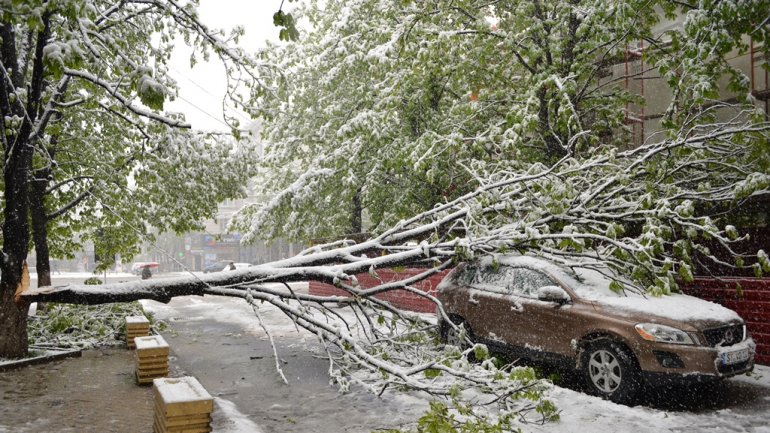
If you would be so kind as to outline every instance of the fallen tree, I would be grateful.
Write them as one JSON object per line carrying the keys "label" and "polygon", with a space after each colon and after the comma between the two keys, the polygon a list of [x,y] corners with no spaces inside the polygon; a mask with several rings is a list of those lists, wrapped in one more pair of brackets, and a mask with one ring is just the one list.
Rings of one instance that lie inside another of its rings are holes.
{"label": "fallen tree", "polygon": [[[465,352],[435,343],[435,319],[399,310],[372,295],[391,290],[408,290],[436,302],[438,315],[447,319],[440,304],[432,296],[414,288],[415,283],[462,260],[501,253],[534,254],[568,266],[581,266],[625,276],[629,279],[615,287],[617,291],[631,290],[661,296],[678,290],[677,280],[689,280],[694,260],[718,261],[737,268],[754,268],[759,275],[770,268],[765,251],[742,255],[732,247],[743,239],[734,227],[718,220],[719,214],[743,201],[770,192],[770,174],[752,170],[755,154],[751,144],[769,138],[770,124],[741,121],[740,114],[729,122],[693,127],[674,138],[647,144],[633,150],[597,149],[592,157],[580,160],[566,156],[550,167],[534,164],[525,173],[502,169],[492,173],[474,173],[480,185],[475,191],[402,222],[386,232],[364,242],[343,241],[309,248],[295,257],[237,271],[208,276],[90,286],[68,286],[32,289],[20,294],[24,302],[48,301],[90,304],[148,299],[165,302],[180,295],[214,295],[240,297],[251,303],[258,318],[261,303],[267,303],[281,310],[299,326],[317,335],[326,348],[330,361],[330,373],[344,388],[354,381],[379,394],[391,386],[406,386],[433,394],[479,401],[479,395],[465,395],[458,390],[472,388],[488,396],[488,401],[514,415],[527,408],[554,415],[540,399],[545,385],[521,370],[503,370],[490,361],[472,367],[465,359],[471,352],[485,360],[486,349],[469,341]],[[359,287],[354,274],[402,265],[425,266],[425,271],[413,277],[368,288]],[[315,296],[268,284],[310,280],[327,282],[344,290],[349,296]],[[716,241],[733,254],[735,263],[727,263],[711,254],[703,243]],[[338,311],[339,304],[349,306],[349,315]],[[515,401],[524,394],[538,402]]]}
{"label": "fallen tree", "polygon": [[[743,238],[729,223],[719,227],[718,214],[751,198],[770,193],[770,174],[752,170],[755,151],[751,143],[769,140],[770,123],[740,122],[741,112],[730,122],[694,127],[673,139],[647,144],[622,153],[608,148],[583,161],[566,156],[550,167],[535,163],[525,174],[509,170],[475,174],[481,187],[470,193],[404,221],[378,236],[360,243],[346,240],[307,249],[295,257],[221,275],[93,286],[68,286],[24,292],[23,300],[85,303],[121,302],[142,299],[168,300],[176,296],[201,295],[217,288],[273,282],[320,281],[347,288],[355,296],[368,297],[373,293],[358,288],[353,274],[381,268],[408,265],[432,266],[435,271],[450,266],[450,260],[470,259],[477,255],[510,251],[542,255],[565,265],[579,263],[583,266],[607,266],[620,275],[628,275],[633,284],[626,289],[661,295],[677,290],[676,278],[690,279],[693,259],[720,261],[702,245],[704,240],[716,240],[736,258],[735,263],[722,263],[737,268],[753,268],[759,276],[768,269],[767,253],[740,254],[730,247]],[[687,155],[679,159],[671,155]]]}

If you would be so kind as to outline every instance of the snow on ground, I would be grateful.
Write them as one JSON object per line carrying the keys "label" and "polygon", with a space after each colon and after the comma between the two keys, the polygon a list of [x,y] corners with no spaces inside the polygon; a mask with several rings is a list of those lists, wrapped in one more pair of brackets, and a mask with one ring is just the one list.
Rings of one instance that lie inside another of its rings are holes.
{"label": "snow on ground", "polygon": [[[227,323],[241,326],[246,334],[261,338],[267,336],[255,315],[254,310],[243,299],[211,296],[202,297],[192,296],[173,299],[167,304],[149,301],[141,301],[146,311],[166,317],[172,317],[171,321],[182,317],[175,312],[183,306],[185,312],[184,321],[203,321]],[[265,303],[257,303],[258,310],[265,324],[269,325],[269,331],[274,338],[293,338],[304,341],[307,337],[315,341],[315,335],[303,329],[299,328],[278,309]],[[307,284],[299,286],[301,290],[307,290]]]}
{"label": "snow on ground", "polygon": [[[767,392],[770,391],[770,368],[762,366],[757,369],[758,380],[748,378],[731,380],[738,381],[752,381],[751,385],[766,388],[761,412],[745,407],[737,401],[734,408],[712,409],[696,412],[688,410],[665,410],[644,406],[631,407],[620,405],[565,388],[555,387],[550,397],[561,411],[561,421],[541,426],[527,426],[524,431],[535,432],[563,433],[572,432],[613,433],[618,432],[711,432],[715,433],[730,432],[770,432],[768,422],[770,418],[767,402],[770,397]],[[665,399],[665,394],[659,397]]]}
{"label": "snow on ground", "polygon": [[[535,433],[546,432],[564,433],[573,432],[610,433],[619,432],[645,433],[649,432],[770,433],[770,367],[757,366],[753,375],[733,378],[712,387],[702,388],[694,395],[687,389],[650,389],[642,404],[632,407],[616,404],[564,387],[554,386],[549,397],[561,411],[561,421],[544,425],[532,424],[522,425],[522,431]],[[194,315],[195,320],[231,323],[240,326],[245,334],[258,338],[267,338],[250,306],[240,299],[204,296],[176,298],[169,303],[143,302],[146,310],[174,320],[176,309],[184,309],[185,313]],[[317,350],[314,336],[303,330],[297,330],[293,323],[275,308],[262,303],[259,307],[261,317],[275,338],[279,338],[286,344],[305,345],[311,350]],[[229,401],[218,399],[218,407],[232,426],[228,433],[257,431],[256,427]],[[390,397],[403,407],[426,406],[426,400],[414,393],[399,394],[390,392]],[[176,315],[189,321],[189,316]],[[284,402],[288,404],[301,404],[301,402]],[[355,388],[352,392],[366,392]]]}
{"label": "snow on ground", "polygon": [[[218,430],[219,433],[262,433],[263,431],[255,423],[250,420],[236,408],[235,404],[228,400],[220,398],[214,398],[215,409],[212,415],[214,422],[221,426]],[[219,417],[223,418],[223,422],[216,422]]]}

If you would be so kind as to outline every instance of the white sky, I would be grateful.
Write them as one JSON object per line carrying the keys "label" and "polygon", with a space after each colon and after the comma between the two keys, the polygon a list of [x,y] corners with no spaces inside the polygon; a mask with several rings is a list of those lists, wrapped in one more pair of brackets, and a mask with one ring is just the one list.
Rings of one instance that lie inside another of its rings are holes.
{"label": "white sky", "polygon": [[[197,63],[191,70],[189,60],[191,49],[180,39],[171,59],[169,72],[180,87],[180,95],[175,101],[167,102],[164,107],[166,111],[184,113],[188,122],[197,130],[229,131],[222,118],[222,101],[226,88],[223,66],[214,59],[210,62],[205,63],[199,58]],[[273,25],[272,16],[280,8],[281,0],[201,0],[199,10],[200,19],[210,28],[225,29],[227,34],[234,26],[243,25],[247,33],[240,39],[240,45],[250,52],[265,46],[264,40],[278,41],[279,28]],[[296,4],[284,1],[284,11],[291,11]],[[240,115],[241,125],[245,128],[250,121],[245,115]]]}

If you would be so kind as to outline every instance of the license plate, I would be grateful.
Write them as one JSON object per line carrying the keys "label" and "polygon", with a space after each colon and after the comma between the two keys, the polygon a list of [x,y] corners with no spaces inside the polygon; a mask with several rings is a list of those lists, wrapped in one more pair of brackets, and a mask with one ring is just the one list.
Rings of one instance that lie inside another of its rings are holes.
{"label": "license plate", "polygon": [[740,350],[729,352],[722,353],[720,356],[722,364],[725,365],[730,365],[742,362],[748,360],[750,356],[750,352],[748,348],[745,348]]}

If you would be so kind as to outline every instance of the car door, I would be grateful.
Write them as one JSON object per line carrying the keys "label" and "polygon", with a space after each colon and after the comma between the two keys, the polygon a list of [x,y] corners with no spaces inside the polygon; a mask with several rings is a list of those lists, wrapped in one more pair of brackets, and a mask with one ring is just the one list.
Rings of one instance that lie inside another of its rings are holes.
{"label": "car door", "polygon": [[560,286],[556,281],[546,274],[537,270],[526,268],[517,268],[515,272],[512,290],[513,295],[522,308],[517,324],[518,332],[524,334],[519,337],[524,343],[525,347],[540,352],[552,353],[569,356],[575,353],[571,342],[579,338],[583,324],[581,311],[587,307],[581,302],[563,304],[538,300],[538,288],[549,286]]}
{"label": "car door", "polygon": [[539,307],[535,301],[536,297],[534,287],[539,286],[541,274],[534,274],[531,270],[520,267],[506,267],[505,273],[507,294],[504,299],[505,316],[498,322],[499,334],[509,345],[530,350],[539,350],[537,334],[542,331],[539,327],[538,321],[534,316],[539,314]]}
{"label": "car door", "polygon": [[501,345],[514,343],[503,337],[508,331],[506,324],[510,321],[510,305],[507,299],[509,295],[510,268],[505,266],[489,265],[481,265],[471,271],[466,273],[469,277],[466,282],[468,289],[467,305],[465,307],[465,317],[472,331],[477,339],[482,342]]}

